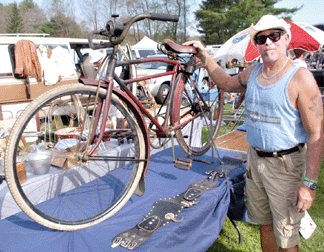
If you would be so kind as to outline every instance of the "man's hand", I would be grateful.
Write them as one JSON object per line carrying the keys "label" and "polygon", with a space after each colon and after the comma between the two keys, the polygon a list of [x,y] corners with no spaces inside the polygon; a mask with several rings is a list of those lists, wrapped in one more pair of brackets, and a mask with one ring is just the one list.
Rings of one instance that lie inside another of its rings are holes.
{"label": "man's hand", "polygon": [[308,210],[312,205],[315,199],[316,192],[307,187],[306,185],[302,184],[296,192],[295,197],[295,205],[297,205],[297,212],[302,212]]}
{"label": "man's hand", "polygon": [[184,43],[183,44],[183,45],[190,46],[192,46],[196,48],[198,52],[196,56],[202,60],[204,60],[207,55],[207,53],[204,46],[203,45],[200,41],[189,41]]}

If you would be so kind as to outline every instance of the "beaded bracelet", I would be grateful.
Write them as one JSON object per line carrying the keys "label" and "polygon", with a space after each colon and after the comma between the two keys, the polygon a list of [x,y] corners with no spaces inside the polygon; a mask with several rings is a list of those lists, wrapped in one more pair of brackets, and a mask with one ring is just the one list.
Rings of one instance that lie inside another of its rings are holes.
{"label": "beaded bracelet", "polygon": [[306,177],[304,177],[304,180],[312,182],[317,184],[318,181],[313,180]]}

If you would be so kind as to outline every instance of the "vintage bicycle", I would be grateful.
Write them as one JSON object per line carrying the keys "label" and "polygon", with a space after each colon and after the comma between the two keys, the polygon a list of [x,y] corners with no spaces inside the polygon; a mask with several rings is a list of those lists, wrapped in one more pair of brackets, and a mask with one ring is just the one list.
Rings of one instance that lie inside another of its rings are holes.
{"label": "vintage bicycle", "polygon": [[[176,138],[182,150],[190,156],[195,157],[203,155],[213,146],[220,126],[223,107],[223,93],[209,78],[203,64],[196,57],[196,48],[179,45],[168,39],[163,40],[158,47],[169,58],[146,58],[117,62],[117,47],[122,43],[132,24],[143,19],[178,22],[178,17],[162,14],[140,14],[123,23],[117,22],[117,16],[108,22],[104,30],[90,32],[89,43],[93,49],[106,48],[114,49],[105,58],[101,69],[105,69],[98,80],[80,79],[79,83],[66,85],[54,88],[35,99],[18,118],[8,140],[5,156],[5,168],[6,178],[10,191],[18,205],[30,218],[47,227],[60,230],[76,230],[96,224],[114,215],[129,199],[134,194],[141,196],[145,190],[144,180],[149,163],[151,146],[158,149],[171,139]],[[172,75],[171,88],[160,107],[153,112],[145,108],[129,88],[132,83],[151,79],[166,75]],[[131,66],[154,61],[161,61],[168,64],[167,72],[133,78],[130,73]],[[107,36],[110,40],[95,47],[92,42],[92,37],[97,34]],[[123,67],[120,77],[115,72],[116,67]],[[195,138],[196,134],[203,135],[202,140],[197,143]],[[27,178],[21,175],[24,165],[27,171]]]}

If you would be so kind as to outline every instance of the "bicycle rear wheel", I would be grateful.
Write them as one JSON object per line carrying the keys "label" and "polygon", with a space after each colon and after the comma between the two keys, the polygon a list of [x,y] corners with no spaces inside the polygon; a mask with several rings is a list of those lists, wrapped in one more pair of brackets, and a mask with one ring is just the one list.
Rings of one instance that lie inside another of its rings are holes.
{"label": "bicycle rear wheel", "polygon": [[217,136],[220,127],[223,111],[223,93],[209,77],[207,71],[199,60],[196,66],[196,69],[189,81],[185,73],[178,74],[175,85],[175,96],[173,100],[172,115],[172,124],[178,128],[175,132],[176,137],[180,146],[184,152],[191,156],[201,156],[209,150]]}
{"label": "bicycle rear wheel", "polygon": [[[89,150],[96,143],[98,131],[90,138],[88,134],[92,129],[92,119],[94,114],[96,87],[92,87],[81,84],[72,84],[53,89],[34,100],[26,109],[17,120],[8,141],[5,165],[7,182],[10,190],[19,207],[30,217],[37,222],[50,228],[62,230],[75,230],[93,225],[102,221],[115,214],[128,200],[134,192],[143,172],[145,152],[143,136],[139,126],[127,109],[116,96],[112,95],[109,117],[106,124],[98,124],[98,128],[105,127],[105,139],[91,156],[86,155],[87,140],[92,139],[89,143]],[[99,94],[99,101],[103,101],[105,97],[105,90],[101,90]],[[20,176],[24,166],[27,170],[25,177]],[[26,140],[24,145],[20,144],[22,139]],[[16,209],[12,214],[20,210]]]}

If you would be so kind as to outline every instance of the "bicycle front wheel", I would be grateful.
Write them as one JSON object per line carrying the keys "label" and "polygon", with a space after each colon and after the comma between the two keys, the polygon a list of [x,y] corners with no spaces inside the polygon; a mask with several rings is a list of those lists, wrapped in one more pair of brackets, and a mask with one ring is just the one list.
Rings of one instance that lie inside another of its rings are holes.
{"label": "bicycle front wheel", "polygon": [[[97,88],[78,84],[71,84],[53,89],[34,100],[18,118],[8,140],[5,165],[7,183],[12,194],[19,207],[30,217],[37,222],[50,228],[61,230],[75,230],[93,225],[102,221],[115,214],[130,198],[137,186],[143,172],[145,152],[143,136],[137,123],[124,105],[116,96],[112,95],[107,123],[98,123],[97,131],[92,133],[94,127],[92,120],[95,114],[95,101],[104,103],[105,95],[105,90],[99,91],[99,100],[95,98]],[[89,151],[97,142],[99,129],[104,126],[104,138],[92,155],[87,155]],[[16,209],[12,214],[21,210]]]}
{"label": "bicycle front wheel", "polygon": [[199,60],[196,66],[196,70],[189,80],[185,73],[178,74],[175,85],[175,96],[173,100],[172,115],[172,122],[174,127],[176,128],[175,133],[178,143],[184,152],[191,156],[201,156],[209,150],[217,136],[221,122],[223,110],[223,93],[209,77],[207,71]]}

